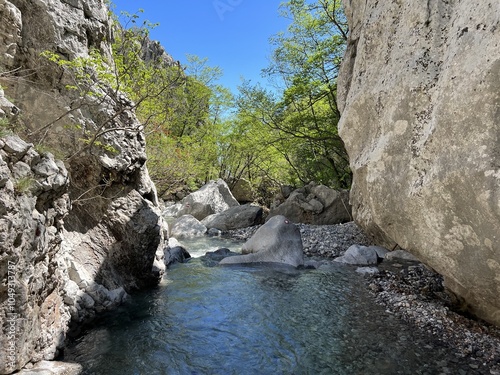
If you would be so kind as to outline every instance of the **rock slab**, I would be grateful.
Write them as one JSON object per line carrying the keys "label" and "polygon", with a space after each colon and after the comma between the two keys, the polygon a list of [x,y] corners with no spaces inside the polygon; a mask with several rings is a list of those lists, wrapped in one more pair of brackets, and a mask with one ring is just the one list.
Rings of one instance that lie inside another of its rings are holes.
{"label": "rock slab", "polygon": [[210,229],[215,228],[224,231],[236,229],[245,228],[259,224],[261,224],[263,213],[263,208],[249,204],[236,206],[230,208],[220,213],[209,215],[200,222]]}
{"label": "rock slab", "polygon": [[338,81],[339,107],[342,113],[339,131],[346,145],[354,177],[351,195],[354,220],[381,244],[391,248],[397,244],[406,249],[444,276],[446,286],[460,297],[475,315],[500,326],[500,243],[499,239],[500,217],[500,110],[500,8],[492,1],[423,1],[417,2],[348,0],[343,2],[350,29],[347,48]]}

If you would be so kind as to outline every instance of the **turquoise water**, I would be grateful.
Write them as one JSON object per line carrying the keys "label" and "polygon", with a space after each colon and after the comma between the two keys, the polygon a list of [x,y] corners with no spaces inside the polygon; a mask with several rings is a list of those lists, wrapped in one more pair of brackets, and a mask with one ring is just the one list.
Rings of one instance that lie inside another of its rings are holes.
{"label": "turquoise water", "polygon": [[443,372],[458,374],[460,368],[467,368],[466,364],[460,363],[448,349],[439,346],[428,337],[420,337],[416,331],[393,317],[376,304],[368,293],[361,277],[350,269],[339,266],[327,272],[315,270],[296,270],[283,267],[207,267],[197,258],[187,263],[173,266],[159,287],[146,293],[134,295],[126,305],[102,319],[69,346],[65,354],[65,360],[76,361],[84,366],[86,374],[233,374],[238,375],[255,374],[438,374]]}

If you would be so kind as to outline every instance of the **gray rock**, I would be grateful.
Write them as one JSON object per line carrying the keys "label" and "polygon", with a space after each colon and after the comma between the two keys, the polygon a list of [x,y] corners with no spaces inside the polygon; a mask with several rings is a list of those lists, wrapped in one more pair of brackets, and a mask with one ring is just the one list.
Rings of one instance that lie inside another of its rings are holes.
{"label": "gray rock", "polygon": [[387,254],[390,252],[389,250],[383,247],[379,246],[370,246],[368,247],[372,249],[377,253],[377,257],[380,259],[385,259]]}
{"label": "gray rock", "polygon": [[296,226],[283,216],[279,215],[273,217],[265,224],[258,229],[255,233],[242,247],[242,252],[244,255],[235,256],[223,259],[220,263],[221,265],[230,264],[255,263],[282,263],[296,267],[304,265],[303,248],[300,231]]}
{"label": "gray rock", "polygon": [[395,250],[390,252],[389,252],[385,255],[385,259],[390,261],[399,260],[403,260],[419,262],[419,259],[410,253],[404,250]]}
{"label": "gray rock", "polygon": [[64,288],[65,295],[64,298],[64,302],[66,305],[73,306],[78,302],[78,298],[80,293],[80,289],[77,283],[71,280],[68,280]]}
{"label": "gray rock", "polygon": [[79,304],[87,309],[93,309],[95,305],[95,301],[94,300],[90,295],[86,293],[82,293],[79,297],[79,301],[78,302]]}
{"label": "gray rock", "polygon": [[25,178],[32,178],[33,176],[30,165],[27,164],[21,161],[15,163],[12,167],[12,173],[13,177],[17,180]]}
{"label": "gray rock", "polygon": [[220,213],[209,215],[200,222],[208,228],[216,228],[223,231],[248,227],[260,224],[262,220],[263,210],[261,207],[248,204],[246,205],[232,207]]}
{"label": "gray rock", "polygon": [[306,260],[304,263],[304,267],[307,268],[317,269],[321,266],[322,262],[315,260]]}
{"label": "gray rock", "polygon": [[171,227],[170,231],[170,235],[177,238],[183,238],[196,237],[203,236],[207,232],[207,228],[198,220],[194,216],[186,214],[180,217],[175,221]]}
{"label": "gray rock", "polygon": [[102,305],[105,301],[109,299],[109,290],[102,285],[95,283],[94,283],[87,288],[86,288],[85,292],[94,300],[96,304]]}
{"label": "gray rock", "polygon": [[55,162],[52,155],[48,156],[46,156],[41,159],[38,163],[33,166],[32,167],[33,172],[38,175],[42,177],[48,177],[53,175],[59,173],[59,168]]}
{"label": "gray rock", "polygon": [[[59,342],[67,330],[67,325],[71,317],[69,304],[64,302],[75,303],[71,298],[66,298],[64,287],[68,281],[63,259],[65,250],[60,246],[63,235],[61,223],[68,213],[69,197],[64,193],[64,189],[56,189],[52,186],[48,186],[48,190],[42,193],[33,189],[19,189],[19,180],[23,178],[32,178],[31,166],[24,161],[19,161],[29,152],[35,153],[30,144],[14,136],[2,138],[3,147],[0,165],[0,261],[4,266],[0,270],[0,279],[7,280],[10,273],[16,300],[15,313],[23,317],[23,331],[29,332],[29,336],[16,336],[16,360],[13,367],[6,361],[0,359],[0,373],[9,373],[21,368],[30,361],[36,362],[46,358],[52,358],[57,353]],[[0,316],[8,316],[12,311],[6,302],[0,306]],[[0,347],[5,348],[9,343],[6,334],[0,334]],[[29,289],[26,283],[22,280],[29,280]],[[38,160],[36,156],[30,160]],[[34,341],[37,346],[35,350]]]}
{"label": "gray rock", "polygon": [[187,250],[182,246],[177,246],[173,247],[168,247],[165,252],[165,263],[167,267],[168,267],[173,264],[178,263],[183,263],[189,259],[191,258],[191,256]]}
{"label": "gray rock", "polygon": [[351,208],[349,202],[349,191],[336,191],[323,185],[317,185],[312,183],[302,188],[298,189],[291,193],[287,199],[276,207],[271,210],[268,217],[278,215],[282,215],[297,223],[301,223],[319,225],[330,225],[352,221],[351,212]]}
{"label": "gray rock", "polygon": [[[90,239],[99,245],[99,234],[103,235],[102,239],[109,250],[105,263],[100,265],[99,275],[103,280],[103,285],[110,290],[123,286],[127,290],[149,286],[157,284],[161,279],[165,270],[165,266],[162,257],[165,246],[165,234],[167,230],[159,209],[149,200],[145,199],[136,191],[132,190],[128,195],[115,200],[110,206],[105,218],[95,232],[88,235],[96,234],[98,236]],[[77,249],[72,253],[76,256]]]}
{"label": "gray rock", "polygon": [[500,224],[500,172],[498,95],[499,91],[500,37],[500,8],[489,1],[463,2],[428,2],[426,7],[412,2],[401,5],[391,1],[367,2],[363,0],[343,1],[349,25],[349,39],[338,82],[338,104],[342,114],[338,129],[348,151],[353,178],[351,197],[356,222],[379,243],[389,248],[397,244],[412,251],[418,258],[444,276],[446,286],[465,301],[470,313],[500,326],[500,243],[498,239]]}
{"label": "gray rock", "polygon": [[182,247],[182,244],[174,237],[170,236],[168,239],[167,243],[169,248],[178,247]]}
{"label": "gray rock", "polygon": [[222,235],[222,231],[216,228],[209,228],[207,232],[207,235],[211,237],[220,237]]}
{"label": "gray rock", "polygon": [[[11,369],[0,358],[0,373],[10,373],[32,363],[56,356],[71,319],[92,318],[97,310],[113,306],[120,297],[120,289],[129,290],[157,284],[165,271],[163,256],[166,228],[157,206],[156,190],[147,173],[143,126],[131,109],[134,104],[103,82],[94,82],[95,96],[87,95],[83,104],[78,90],[67,90],[66,85],[75,84],[71,72],[45,60],[39,55],[44,51],[53,51],[68,61],[78,57],[87,57],[92,49],[100,50],[106,60],[111,62],[112,23],[106,3],[100,0],[39,1],[35,2],[0,0],[0,71],[5,73],[19,67],[21,71],[37,71],[29,80],[8,77],[8,85],[2,83],[9,98],[23,109],[23,126],[15,130],[30,129],[22,138],[35,134],[37,143],[43,137],[43,146],[68,156],[77,153],[65,167],[46,153],[42,158],[29,143],[16,136],[6,137],[0,141],[0,156],[6,164],[0,163],[0,264],[15,262],[18,281],[18,314],[23,317],[23,331],[30,334],[18,336],[16,362]],[[89,287],[98,280],[110,298],[97,305],[89,295],[70,306],[74,301],[65,290],[70,274],[78,280],[80,289]],[[34,187],[24,194],[16,191],[10,167],[20,160],[30,166],[35,175]],[[0,116],[14,117],[18,110],[1,93]],[[82,150],[82,139],[98,131],[103,133],[92,150]],[[6,279],[7,267],[0,267],[0,279]],[[7,347],[5,335],[0,334],[0,348]],[[71,270],[72,259],[84,269]],[[1,304],[0,316],[6,316],[6,304]],[[107,189],[95,189],[104,183]],[[68,190],[74,200],[70,204]],[[60,115],[62,120],[54,122]]]}
{"label": "gray rock", "polygon": [[0,188],[3,188],[9,180],[11,176],[11,172],[6,162],[0,157]]}
{"label": "gray rock", "polygon": [[178,216],[182,215],[189,214],[200,220],[212,214],[223,212],[231,207],[240,205],[232,195],[227,185],[223,180],[220,179],[216,181],[211,181],[197,191],[190,194],[181,201],[182,207],[177,213]]}
{"label": "gray rock", "polygon": [[227,248],[222,248],[215,251],[204,253],[206,254],[200,258],[205,265],[212,266],[216,264],[225,258],[232,256],[237,256],[241,254],[234,252]]}
{"label": "gray rock", "polygon": [[351,0],[344,3],[350,31],[347,49],[338,80],[338,102],[342,115],[339,125],[339,132],[346,145],[353,173],[353,188],[351,194],[355,221],[379,243],[390,248],[397,244],[409,250],[422,261],[444,276],[446,286],[470,306],[469,313],[500,326],[500,250],[498,238],[500,223],[500,185],[498,141],[498,106],[500,49],[497,42],[500,38],[500,8],[485,0],[473,2],[429,2],[427,6],[416,6],[412,2],[399,7],[393,2],[370,2]]}
{"label": "gray rock", "polygon": [[85,267],[79,264],[76,260],[72,260],[69,267],[67,271],[69,276],[70,280],[77,284],[80,289],[85,289],[93,283],[93,279],[89,272],[85,268]]}
{"label": "gray rock", "polygon": [[[8,71],[14,66],[15,56],[17,51],[18,45],[21,41],[22,21],[21,11],[13,4],[9,1],[3,0],[0,3],[0,18],[3,20],[0,23],[0,33],[3,39],[1,44],[0,42],[0,70],[4,71]],[[0,109],[3,109],[3,107],[0,102]]]}
{"label": "gray rock", "polygon": [[179,214],[183,207],[183,204],[181,203],[174,203],[166,206],[162,214],[165,217],[177,217],[182,215],[179,215]]}
{"label": "gray rock", "polygon": [[108,296],[107,300],[105,304],[106,304],[107,309],[113,309],[117,307],[123,303],[128,297],[128,295],[124,289],[123,287],[120,287],[115,289],[108,292]]}
{"label": "gray rock", "polygon": [[237,201],[241,203],[246,203],[253,202],[255,198],[256,194],[251,184],[248,180],[242,178],[237,181],[236,182],[231,190],[232,194]]}
{"label": "gray rock", "polygon": [[356,272],[364,275],[374,275],[379,273],[381,271],[376,267],[358,267],[356,270]]}
{"label": "gray rock", "polygon": [[369,247],[358,245],[353,245],[348,248],[344,255],[334,259],[334,261],[346,264],[364,266],[378,265],[378,256],[376,251],[373,247]]}
{"label": "gray rock", "polygon": [[37,363],[30,369],[24,369],[17,373],[19,375],[77,375],[82,374],[83,370],[82,366],[76,363],[72,363],[52,361],[42,361]]}
{"label": "gray rock", "polygon": [[8,153],[13,160],[19,160],[23,158],[23,157],[33,145],[33,144],[26,142],[17,136],[14,135],[3,138],[4,145],[3,149]]}

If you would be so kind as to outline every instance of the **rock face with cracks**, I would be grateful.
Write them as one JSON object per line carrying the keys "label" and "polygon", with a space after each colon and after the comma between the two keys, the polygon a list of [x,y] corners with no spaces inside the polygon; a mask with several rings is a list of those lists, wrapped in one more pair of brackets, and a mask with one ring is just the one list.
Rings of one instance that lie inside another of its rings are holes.
{"label": "rock face with cracks", "polygon": [[473,314],[492,323],[500,325],[500,158],[500,8],[493,1],[419,1],[415,2],[363,0],[348,0],[344,3],[350,31],[347,49],[339,77],[339,106],[342,112],[339,130],[347,148],[354,177],[351,198],[354,219],[382,245],[391,248],[396,244],[407,249],[444,276],[446,286],[458,296]]}
{"label": "rock face with cracks", "polygon": [[[131,290],[155,284],[161,279],[165,269],[163,258],[167,229],[159,210],[156,190],[146,168],[145,138],[142,125],[134,115],[134,104],[118,91],[97,80],[90,85],[93,95],[87,95],[67,87],[76,83],[71,71],[44,58],[41,52],[48,51],[65,60],[88,57],[95,48],[112,67],[111,44],[112,26],[106,1],[100,0],[0,0],[0,118],[7,120],[21,137],[11,136],[0,138],[0,347],[0,374],[9,374],[31,363],[53,359],[63,346],[70,321],[79,326],[101,312],[118,306]],[[85,147],[90,137],[99,134],[93,147]],[[35,150],[34,144],[43,146],[46,151]]]}

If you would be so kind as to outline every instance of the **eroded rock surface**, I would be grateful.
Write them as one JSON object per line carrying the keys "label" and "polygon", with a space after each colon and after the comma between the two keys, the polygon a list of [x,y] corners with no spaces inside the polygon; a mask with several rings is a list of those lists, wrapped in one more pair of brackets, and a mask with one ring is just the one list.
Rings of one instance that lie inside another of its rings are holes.
{"label": "eroded rock surface", "polygon": [[222,212],[232,207],[240,205],[233,196],[227,184],[221,179],[215,181],[211,181],[198,190],[190,194],[181,201],[182,206],[179,215],[190,214],[200,220],[201,220],[210,215]]}
{"label": "eroded rock surface", "polygon": [[279,215],[273,217],[265,224],[258,229],[254,234],[242,247],[242,251],[243,255],[232,256],[224,259],[219,263],[222,265],[233,264],[256,263],[278,263],[290,265],[296,267],[304,264],[303,251],[303,246],[300,231],[298,227],[283,216]]}
{"label": "eroded rock surface", "polygon": [[[167,228],[159,212],[156,190],[146,168],[145,138],[142,125],[135,116],[132,103],[120,92],[97,80],[82,89],[92,91],[92,96],[66,86],[75,84],[74,73],[42,57],[42,51],[56,53],[61,59],[87,58],[92,49],[97,50],[112,65],[111,44],[113,29],[105,0],[75,0],[67,1],[45,0],[0,0],[0,92],[0,116],[12,121],[20,111],[19,122],[11,126],[22,138],[11,136],[0,139],[0,274],[2,281],[0,288],[1,348],[7,347],[7,314],[10,310],[7,288],[9,265],[14,263],[16,296],[14,311],[17,315],[15,335],[16,356],[13,363],[8,362],[3,349],[0,354],[0,374],[8,374],[32,362],[53,359],[63,344],[70,320],[79,324],[108,309],[114,308],[123,301],[131,290],[158,283],[165,270],[163,257]],[[35,151],[33,144],[50,151]],[[55,159],[51,154],[56,154],[64,163]],[[90,142],[95,134],[97,142]]]}
{"label": "eroded rock surface", "polygon": [[334,190],[326,186],[311,183],[303,187],[295,190],[282,202],[270,211],[269,216],[281,215],[285,216],[290,220],[296,223],[300,223],[318,225],[332,225],[352,221],[351,208],[349,201],[349,192],[345,190],[341,191]]}
{"label": "eroded rock surface", "polygon": [[[64,252],[60,246],[63,239],[63,220],[70,208],[70,201],[67,194],[68,182],[68,175],[64,165],[54,160],[51,155],[41,155],[33,149],[33,145],[25,142],[16,136],[0,137],[0,280],[0,320],[1,324],[0,345],[0,374],[8,374],[20,368],[30,361],[39,361],[45,359],[52,359],[64,342],[64,337],[70,317],[69,307],[63,301],[64,288],[68,277],[64,262]],[[40,168],[42,164],[52,168]]]}
{"label": "eroded rock surface", "polygon": [[347,148],[354,177],[351,197],[354,219],[380,243],[391,248],[397,243],[445,276],[446,285],[464,300],[472,313],[495,324],[500,324],[500,253],[499,240],[500,216],[500,154],[499,150],[500,122],[500,9],[494,2],[422,1],[418,2],[349,0],[344,2],[350,28],[348,46],[339,79],[339,105],[343,114],[338,128]]}

